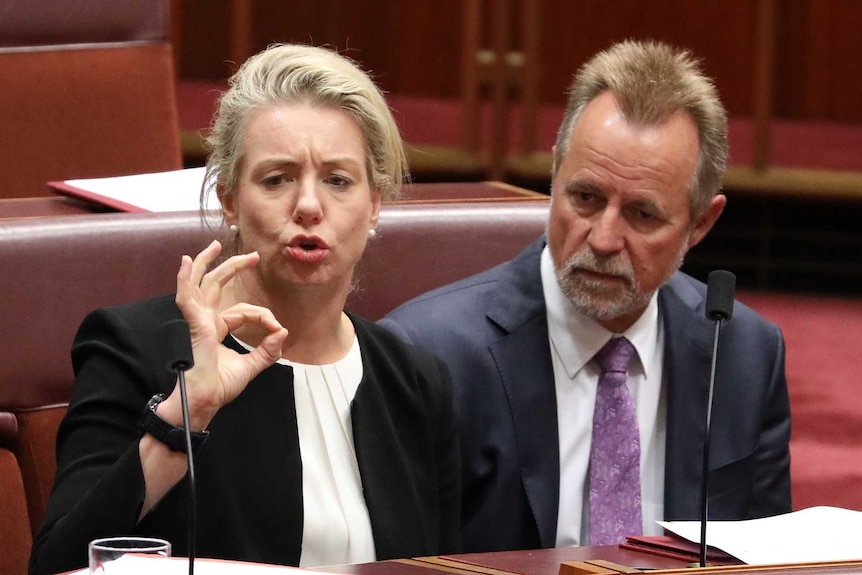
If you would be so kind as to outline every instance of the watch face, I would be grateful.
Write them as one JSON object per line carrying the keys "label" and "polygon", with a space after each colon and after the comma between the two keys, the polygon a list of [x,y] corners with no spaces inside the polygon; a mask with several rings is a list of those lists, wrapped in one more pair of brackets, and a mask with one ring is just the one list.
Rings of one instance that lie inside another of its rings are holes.
{"label": "watch face", "polygon": [[147,409],[154,411],[159,404],[165,400],[165,395],[159,393],[150,398],[147,404]]}
{"label": "watch face", "polygon": [[[175,426],[163,420],[156,411],[157,406],[165,399],[164,394],[155,394],[148,402],[139,426],[141,430],[167,446],[173,451],[186,452],[185,428]],[[209,433],[204,432],[193,432],[191,436],[193,450],[201,446]]]}

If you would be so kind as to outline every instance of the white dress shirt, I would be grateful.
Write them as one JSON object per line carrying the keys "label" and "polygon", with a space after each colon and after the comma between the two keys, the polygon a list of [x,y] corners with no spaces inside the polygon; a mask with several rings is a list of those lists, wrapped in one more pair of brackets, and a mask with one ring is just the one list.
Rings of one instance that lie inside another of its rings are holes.
{"label": "white dress shirt", "polygon": [[625,336],[637,350],[637,358],[631,362],[627,384],[635,402],[641,442],[641,479],[643,534],[656,536],[664,531],[654,522],[663,519],[666,418],[662,368],[664,352],[663,328],[659,318],[657,295],[653,296],[645,312],[631,327],[621,334],[612,333],[593,320],[576,311],[562,292],[557,281],[549,251],[546,245],[541,257],[541,274],[546,305],[552,361],[555,382],[559,431],[560,493],[556,546],[561,547],[584,545],[589,543],[589,489],[588,480],[593,414],[600,369],[591,359],[613,336]]}

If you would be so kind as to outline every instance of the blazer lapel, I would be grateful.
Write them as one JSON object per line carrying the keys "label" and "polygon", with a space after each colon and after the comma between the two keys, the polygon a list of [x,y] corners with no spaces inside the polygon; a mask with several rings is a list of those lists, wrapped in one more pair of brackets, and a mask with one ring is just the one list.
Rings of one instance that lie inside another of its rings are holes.
{"label": "blazer lapel", "polygon": [[396,379],[392,372],[377,367],[387,364],[390,359],[359,319],[353,318],[363,357],[363,379],[351,404],[351,413],[355,449],[361,476],[362,487],[370,518],[376,552],[378,559],[387,559],[400,556],[407,549],[427,549],[421,545],[428,538],[427,527],[431,522],[430,517],[420,521],[412,518],[420,517],[426,511],[422,508],[415,477],[410,475],[422,471],[405,451],[404,442],[410,439],[398,436],[399,423],[395,419],[404,414],[392,413],[398,406],[392,404],[392,397],[398,397],[397,393],[386,398],[380,382],[394,388],[405,385],[404,380]]}
{"label": "blazer lapel", "polygon": [[499,377],[508,397],[516,439],[524,488],[537,525],[542,547],[553,547],[555,543],[559,500],[559,450],[556,399],[545,306],[540,273],[540,255],[545,243],[543,238],[535,242],[509,265],[507,272],[499,281],[495,296],[489,305],[488,317],[506,331],[507,335],[488,346],[499,372]]}
{"label": "blazer lapel", "polygon": [[664,376],[667,383],[667,430],[665,464],[665,495],[664,508],[666,520],[696,519],[699,515],[703,449],[713,328],[703,314],[703,296],[676,273],[658,293],[665,341]]}

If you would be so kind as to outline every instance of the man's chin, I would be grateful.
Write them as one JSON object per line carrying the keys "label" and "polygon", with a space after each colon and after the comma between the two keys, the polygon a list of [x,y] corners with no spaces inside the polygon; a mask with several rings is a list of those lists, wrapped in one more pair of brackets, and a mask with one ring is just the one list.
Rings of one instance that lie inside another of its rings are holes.
{"label": "man's chin", "polygon": [[616,289],[607,287],[601,288],[597,286],[586,286],[582,285],[566,294],[576,310],[586,316],[601,322],[609,321],[631,314],[638,306],[630,291],[621,286],[616,286]]}
{"label": "man's chin", "polygon": [[573,279],[569,282],[568,289],[564,291],[573,302],[577,301],[581,302],[585,305],[595,305],[605,307],[622,300],[630,298],[630,287],[628,283],[621,280],[617,281],[600,281],[588,280],[581,278]]}
{"label": "man's chin", "polygon": [[603,320],[612,319],[620,313],[620,303],[626,295],[613,290],[600,293],[591,293],[577,292],[569,299],[577,311],[587,316],[597,320]]}
{"label": "man's chin", "polygon": [[573,302],[575,309],[580,313],[598,322],[603,322],[612,320],[618,318],[621,314],[620,310],[610,307],[596,305],[593,301],[585,305],[581,302]]}

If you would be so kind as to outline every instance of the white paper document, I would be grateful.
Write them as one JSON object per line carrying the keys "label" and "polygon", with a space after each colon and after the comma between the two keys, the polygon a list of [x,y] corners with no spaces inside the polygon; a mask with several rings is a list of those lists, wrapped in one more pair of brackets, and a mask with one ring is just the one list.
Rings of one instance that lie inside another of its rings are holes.
{"label": "white paper document", "polygon": [[[743,521],[708,521],[706,537],[709,546],[718,548],[750,565],[759,565],[835,561],[862,560],[862,512],[832,507],[814,507],[790,513],[766,518]],[[700,543],[700,521],[659,521],[660,525],[669,531],[692,542]]]}
{"label": "white paper document", "polygon": [[[49,182],[49,186],[59,193],[78,197],[123,211],[138,212],[194,211],[199,209],[199,201],[205,170],[201,167],[180,170],[113,177],[67,180],[60,182]],[[207,209],[217,209],[217,199],[213,192],[207,196],[208,202]]]}

